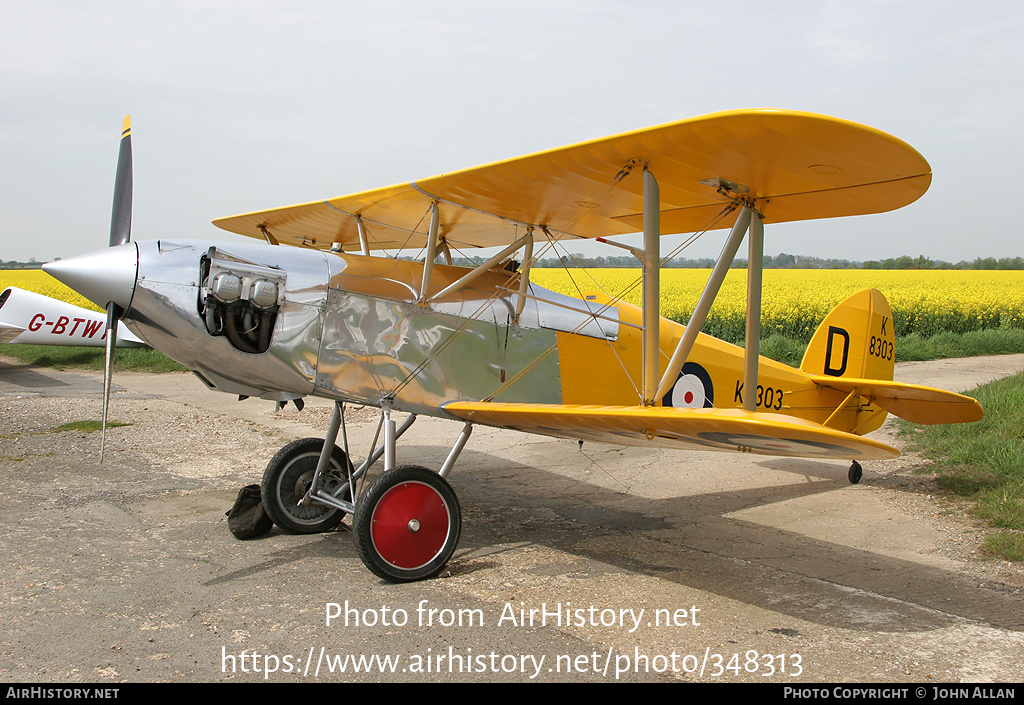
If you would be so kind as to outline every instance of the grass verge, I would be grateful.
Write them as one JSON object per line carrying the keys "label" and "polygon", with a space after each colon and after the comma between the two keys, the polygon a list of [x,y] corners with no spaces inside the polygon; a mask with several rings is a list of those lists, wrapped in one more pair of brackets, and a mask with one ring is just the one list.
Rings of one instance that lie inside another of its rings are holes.
{"label": "grass verge", "polygon": [[[916,361],[1017,353],[1024,353],[1024,330],[1018,329],[974,331],[962,334],[946,332],[927,338],[916,334],[898,337],[895,342],[896,362]],[[760,355],[798,368],[806,348],[805,343],[778,334],[774,334],[761,340]]]}
{"label": "grass verge", "polygon": [[[69,369],[80,369],[103,370],[105,356],[104,348],[64,346],[11,345],[0,346],[0,353],[30,365],[49,367],[60,370]],[[186,367],[174,361],[155,350],[147,347],[117,349],[114,356],[114,369],[120,371],[168,372],[187,371]]]}
{"label": "grass verge", "polygon": [[979,387],[969,394],[979,400],[985,410],[985,417],[976,423],[922,427],[902,422],[899,429],[913,448],[935,462],[926,470],[936,473],[938,485],[952,495],[970,500],[973,505],[973,513],[996,531],[985,538],[984,547],[991,554],[1009,560],[1024,561],[1024,427],[1020,424],[1024,413],[1024,373]]}
{"label": "grass verge", "polygon": [[[88,433],[102,431],[102,422],[98,420],[93,420],[85,420],[66,423],[50,429],[50,433],[58,433],[66,431],[80,431]],[[116,428],[131,425],[130,423],[116,421],[107,419],[107,428]]]}
{"label": "grass verge", "polygon": [[1024,329],[994,329],[974,331],[962,334],[946,332],[929,337],[923,337],[916,333],[896,339],[896,358],[897,362],[932,360],[936,359],[1017,353],[1024,352]]}
{"label": "grass verge", "polygon": [[[966,334],[944,333],[926,338],[916,334],[896,338],[895,349],[897,362],[1016,353],[1024,352],[1024,330],[1018,329],[975,331]],[[63,369],[103,369],[104,352],[101,348],[20,345],[0,346],[0,353],[17,359],[27,364]],[[187,371],[185,367],[149,347],[119,349],[115,356],[115,370],[158,372]],[[760,355],[799,368],[807,343],[778,334],[773,334],[760,341]],[[744,345],[742,339],[735,344]]]}

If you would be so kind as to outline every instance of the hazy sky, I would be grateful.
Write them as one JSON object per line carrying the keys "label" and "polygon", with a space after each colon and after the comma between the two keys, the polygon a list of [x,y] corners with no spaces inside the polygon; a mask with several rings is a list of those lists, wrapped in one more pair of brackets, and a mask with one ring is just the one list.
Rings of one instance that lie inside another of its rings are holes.
{"label": "hazy sky", "polygon": [[[908,141],[931,162],[933,187],[920,201],[891,214],[768,226],[765,251],[863,260],[917,254],[950,260],[1023,255],[1015,170],[1024,156],[1024,4],[1020,0],[694,1],[564,0],[372,2],[216,2],[61,2],[0,0],[0,259],[49,259],[105,247],[121,119],[132,113],[135,180],[133,239],[237,238],[210,225],[215,217],[344,194],[723,109],[772,107],[819,112],[872,125]],[[723,236],[712,231],[683,254],[693,257],[718,255]]]}

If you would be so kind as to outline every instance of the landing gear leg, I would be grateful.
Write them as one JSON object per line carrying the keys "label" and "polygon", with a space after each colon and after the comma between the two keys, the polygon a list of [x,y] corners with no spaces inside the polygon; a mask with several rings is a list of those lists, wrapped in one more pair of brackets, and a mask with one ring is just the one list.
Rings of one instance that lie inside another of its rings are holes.
{"label": "landing gear leg", "polygon": [[417,465],[395,465],[397,438],[407,426],[396,430],[388,408],[382,409],[382,420],[385,436],[382,450],[385,458],[385,471],[359,496],[353,517],[353,533],[358,554],[368,569],[379,577],[392,582],[407,582],[433,577],[441,571],[455,552],[461,532],[461,510],[454,491],[445,479],[471,435],[472,425],[467,423],[438,473]]}
{"label": "landing gear leg", "polygon": [[[417,418],[412,414],[399,426],[392,420],[390,405],[382,402],[380,421],[370,454],[359,468],[353,469],[346,452],[334,445],[340,429],[344,437],[343,404],[337,402],[324,440],[304,439],[283,448],[268,467],[263,484],[264,501],[272,517],[283,529],[292,533],[310,533],[332,529],[346,513],[352,513],[354,538],[358,554],[369,570],[379,577],[392,582],[407,582],[433,577],[441,571],[455,552],[461,533],[461,510],[455,493],[446,478],[472,433],[472,424],[467,422],[438,473],[417,465],[396,465],[397,441]],[[357,482],[382,455],[386,470],[353,501]],[[382,430],[384,435],[383,444],[376,446]]]}

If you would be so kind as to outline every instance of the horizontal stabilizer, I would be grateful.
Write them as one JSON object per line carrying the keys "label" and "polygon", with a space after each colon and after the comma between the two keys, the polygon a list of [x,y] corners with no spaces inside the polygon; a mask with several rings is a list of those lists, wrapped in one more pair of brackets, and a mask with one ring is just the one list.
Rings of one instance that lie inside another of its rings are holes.
{"label": "horizontal stabilizer", "polygon": [[900,452],[886,444],[786,415],[732,409],[631,406],[600,406],[504,403],[459,401],[445,405],[445,410],[456,417],[473,422],[548,436],[626,445],[727,451],[791,457],[886,459],[898,456]]}
{"label": "horizontal stabilizer", "polygon": [[853,392],[884,410],[913,423],[927,425],[974,422],[982,418],[983,410],[978,401],[967,396],[935,388],[893,381],[811,375],[812,381],[821,386],[847,393]]}

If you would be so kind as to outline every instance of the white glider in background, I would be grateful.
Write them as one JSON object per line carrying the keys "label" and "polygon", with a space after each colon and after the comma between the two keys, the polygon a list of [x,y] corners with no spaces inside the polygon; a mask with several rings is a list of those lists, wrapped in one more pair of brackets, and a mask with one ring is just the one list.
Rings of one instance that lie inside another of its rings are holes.
{"label": "white glider in background", "polygon": [[[0,294],[0,343],[101,347],[105,345],[106,333],[106,314],[86,309],[40,294],[14,287],[9,287]],[[141,346],[146,344],[122,326],[118,331],[117,346]]]}

